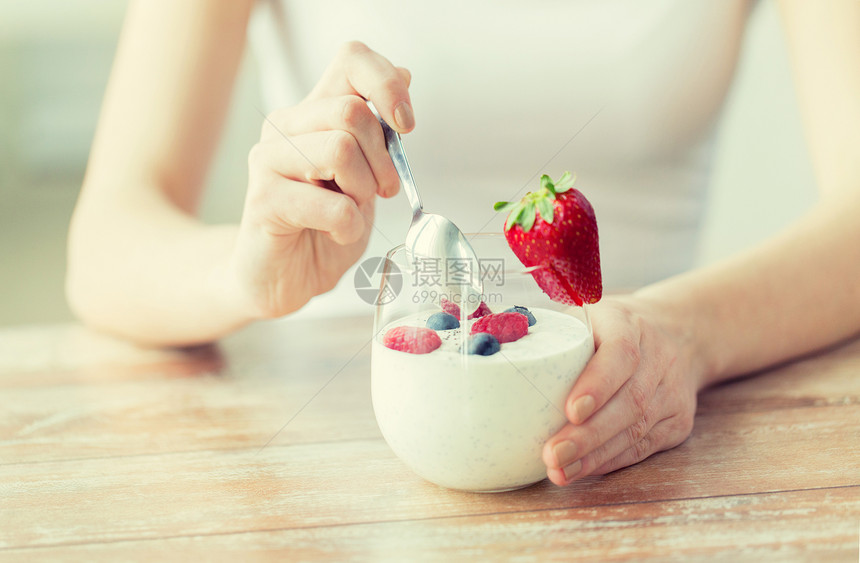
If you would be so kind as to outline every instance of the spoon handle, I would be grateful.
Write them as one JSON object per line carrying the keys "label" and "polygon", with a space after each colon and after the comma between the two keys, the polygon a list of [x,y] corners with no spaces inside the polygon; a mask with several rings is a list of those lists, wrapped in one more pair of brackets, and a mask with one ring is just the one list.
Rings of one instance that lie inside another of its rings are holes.
{"label": "spoon handle", "polygon": [[413,211],[413,216],[416,216],[423,212],[423,204],[413,178],[399,134],[388,125],[380,115],[372,102],[368,100],[366,103],[381,125],[383,131],[387,149],[392,160]]}

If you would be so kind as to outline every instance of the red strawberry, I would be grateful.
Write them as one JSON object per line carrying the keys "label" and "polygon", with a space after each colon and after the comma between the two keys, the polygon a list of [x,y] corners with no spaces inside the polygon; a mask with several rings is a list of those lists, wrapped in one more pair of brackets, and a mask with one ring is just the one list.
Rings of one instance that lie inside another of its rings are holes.
{"label": "red strawberry", "polygon": [[441,339],[437,333],[432,329],[421,327],[400,326],[391,329],[387,331],[383,338],[383,345],[391,349],[414,354],[423,354],[431,352],[435,350],[441,346]]}
{"label": "red strawberry", "polygon": [[494,207],[497,211],[511,209],[505,225],[505,236],[512,251],[526,267],[537,267],[531,272],[536,282],[552,300],[566,304],[579,305],[598,302],[602,295],[602,279],[600,265],[597,226],[593,208],[582,193],[572,187],[575,179],[568,171],[554,184],[546,174],[541,177],[541,188],[534,192],[529,192],[518,202],[497,202]]}
{"label": "red strawberry", "polygon": [[499,343],[513,342],[528,334],[528,319],[524,314],[513,312],[502,312],[504,313],[490,314],[479,318],[471,327],[470,334],[483,333],[488,333],[496,337]]}

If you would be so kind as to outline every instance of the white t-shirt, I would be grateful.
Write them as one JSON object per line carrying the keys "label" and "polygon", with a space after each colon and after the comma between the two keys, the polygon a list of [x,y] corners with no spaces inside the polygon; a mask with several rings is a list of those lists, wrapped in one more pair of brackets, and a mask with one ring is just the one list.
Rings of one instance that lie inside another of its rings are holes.
{"label": "white t-shirt", "polygon": [[[714,128],[735,69],[750,3],[745,0],[538,0],[531,1],[447,0],[425,3],[389,0],[259,0],[251,23],[250,40],[259,61],[266,110],[296,104],[309,92],[344,41],[359,40],[413,74],[411,93],[417,128],[403,140],[426,211],[449,216],[464,232],[501,231],[504,218],[491,209],[496,200],[512,200],[537,187],[540,173],[557,178],[567,169],[578,175],[576,186],[592,202],[597,216],[604,281],[607,290],[638,287],[688,269],[694,262],[706,193]],[[376,225],[365,256],[379,256],[403,241],[412,213],[401,193],[395,199],[378,201]],[[351,270],[333,292],[317,298],[307,307],[312,312],[367,311],[367,305],[355,295]]]}

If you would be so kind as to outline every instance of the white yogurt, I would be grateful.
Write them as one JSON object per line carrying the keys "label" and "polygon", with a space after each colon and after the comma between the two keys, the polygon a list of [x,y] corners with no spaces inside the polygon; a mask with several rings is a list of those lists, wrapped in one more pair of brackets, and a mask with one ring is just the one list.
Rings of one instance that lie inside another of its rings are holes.
{"label": "white yogurt", "polygon": [[564,313],[538,308],[531,310],[537,320],[527,335],[516,341],[502,344],[500,352],[490,356],[464,355],[458,351],[471,320],[464,328],[438,332],[443,345],[432,353],[417,355],[388,349],[382,343],[382,337],[388,329],[398,326],[423,326],[434,311],[425,311],[393,322],[378,333],[372,344],[372,397],[376,418],[384,437],[397,456],[425,479],[449,488],[477,491],[498,491],[519,488],[541,480],[547,475],[541,456],[542,445],[565,424],[564,402],[577,377],[594,352],[593,337],[582,321]]}

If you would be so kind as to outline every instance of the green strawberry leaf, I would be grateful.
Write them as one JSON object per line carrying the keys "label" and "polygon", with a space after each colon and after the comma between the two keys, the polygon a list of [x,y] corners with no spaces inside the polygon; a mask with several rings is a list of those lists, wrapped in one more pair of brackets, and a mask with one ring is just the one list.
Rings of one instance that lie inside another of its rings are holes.
{"label": "green strawberry leaf", "polygon": [[530,201],[525,205],[520,223],[522,227],[523,231],[527,232],[531,229],[534,224],[536,216],[536,207],[534,202]]}
{"label": "green strawberry leaf", "polygon": [[543,174],[540,179],[540,184],[542,188],[547,190],[549,193],[554,194],[557,192],[549,176],[545,174]]}
{"label": "green strawberry leaf", "polygon": [[555,193],[563,193],[570,190],[573,186],[576,179],[576,177],[569,172],[565,172],[559,180],[555,184]]}
{"label": "green strawberry leaf", "polygon": [[530,231],[533,227],[538,215],[548,224],[552,224],[554,217],[554,205],[553,201],[557,199],[557,195],[569,191],[573,187],[576,177],[569,172],[565,172],[555,184],[547,174],[541,175],[540,180],[541,189],[528,193],[518,202],[509,202],[499,201],[494,204],[494,209],[498,212],[510,210],[505,223],[505,231],[510,230],[514,225],[520,224],[524,232]]}
{"label": "green strawberry leaf", "polygon": [[522,202],[518,202],[508,216],[505,226],[506,231],[510,230],[519,220],[524,211],[525,207]]}
{"label": "green strawberry leaf", "polygon": [[545,222],[550,224],[553,222],[554,214],[554,207],[552,201],[548,198],[541,198],[536,201],[537,208],[541,216]]}

